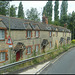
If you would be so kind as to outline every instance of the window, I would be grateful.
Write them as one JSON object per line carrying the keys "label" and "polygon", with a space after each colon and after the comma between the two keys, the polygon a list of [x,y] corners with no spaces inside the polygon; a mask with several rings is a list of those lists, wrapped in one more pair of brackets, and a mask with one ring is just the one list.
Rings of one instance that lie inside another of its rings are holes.
{"label": "window", "polygon": [[31,31],[27,31],[27,38],[30,38],[31,36]]}
{"label": "window", "polygon": [[50,49],[52,46],[52,41],[50,41]]}
{"label": "window", "polygon": [[56,38],[58,36],[58,32],[56,32]]}
{"label": "window", "polygon": [[31,52],[31,47],[28,47],[27,52],[27,54],[30,54]]}
{"label": "window", "polygon": [[66,37],[66,33],[65,31],[65,35]]}
{"label": "window", "polygon": [[69,35],[70,37],[70,32]]}
{"label": "window", "polygon": [[64,33],[63,31],[63,35],[64,37]]}
{"label": "window", "polygon": [[36,37],[39,37],[39,31],[36,31]]}
{"label": "window", "polygon": [[5,31],[4,30],[0,30],[0,40],[4,40],[5,38]]}
{"label": "window", "polygon": [[50,36],[52,36],[52,32],[50,32]]}
{"label": "window", "polygon": [[36,52],[38,52],[38,48],[39,48],[37,44],[36,46]]}
{"label": "window", "polygon": [[1,52],[3,53],[0,53],[0,61],[5,61],[5,52]]}

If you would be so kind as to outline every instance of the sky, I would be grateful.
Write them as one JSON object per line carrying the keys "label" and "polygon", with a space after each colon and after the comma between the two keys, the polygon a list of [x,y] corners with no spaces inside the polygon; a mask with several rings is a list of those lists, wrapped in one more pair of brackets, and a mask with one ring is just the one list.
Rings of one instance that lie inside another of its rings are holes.
{"label": "sky", "polygon": [[[27,9],[31,9],[33,6],[33,8],[37,8],[37,9],[40,14],[40,18],[42,21],[42,15],[43,7],[46,5],[47,1],[22,1],[24,13],[26,18],[26,11]],[[72,13],[72,11],[75,11],[75,1],[68,1],[68,13]],[[11,0],[10,5],[15,5],[17,8],[19,5],[20,1],[12,1]],[[60,13],[60,9],[62,1],[59,1],[59,11]],[[52,19],[53,21],[54,19],[54,10],[53,10]],[[56,1],[51,2],[53,3],[53,9],[54,9],[54,2]],[[17,11],[18,13],[18,10]],[[59,13],[59,15],[60,15],[60,14]]]}

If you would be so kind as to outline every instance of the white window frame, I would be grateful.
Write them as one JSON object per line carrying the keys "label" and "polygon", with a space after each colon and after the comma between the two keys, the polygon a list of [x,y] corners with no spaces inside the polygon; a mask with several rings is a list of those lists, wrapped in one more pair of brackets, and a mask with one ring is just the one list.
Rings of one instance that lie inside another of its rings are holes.
{"label": "white window frame", "polygon": [[36,31],[36,37],[39,37],[39,31]]}
{"label": "white window frame", "polygon": [[0,30],[0,40],[4,40],[5,38],[5,31],[4,30]]}
{"label": "white window frame", "polygon": [[31,52],[31,47],[28,47],[27,50],[27,54],[30,54]]}
{"label": "white window frame", "polygon": [[31,31],[27,31],[27,38],[31,38]]}
{"label": "white window frame", "polygon": [[0,55],[0,61],[5,61],[5,52],[1,52]]}
{"label": "white window frame", "polygon": [[50,33],[50,38],[52,36],[52,32],[48,32]]}
{"label": "white window frame", "polygon": [[36,52],[38,52],[39,47],[40,46],[36,45]]}

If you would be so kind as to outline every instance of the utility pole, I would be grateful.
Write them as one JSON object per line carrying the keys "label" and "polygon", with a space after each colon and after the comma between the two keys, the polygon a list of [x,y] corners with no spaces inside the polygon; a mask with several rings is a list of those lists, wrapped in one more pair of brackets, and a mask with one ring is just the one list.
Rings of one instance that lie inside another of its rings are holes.
{"label": "utility pole", "polygon": [[[10,35],[10,0],[9,2],[9,37]],[[10,54],[10,64],[11,62],[11,48],[9,48]]]}
{"label": "utility pole", "polygon": [[10,0],[9,2],[9,37],[10,35]]}

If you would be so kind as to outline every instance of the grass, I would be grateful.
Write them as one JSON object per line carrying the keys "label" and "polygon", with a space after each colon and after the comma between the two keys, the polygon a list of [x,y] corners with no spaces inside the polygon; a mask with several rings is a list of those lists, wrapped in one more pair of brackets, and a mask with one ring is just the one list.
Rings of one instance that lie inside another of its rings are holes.
{"label": "grass", "polygon": [[[36,58],[33,59],[24,63],[14,66],[10,68],[8,68],[5,70],[0,71],[0,73],[6,72],[10,72],[15,71],[19,69],[20,69],[34,65],[38,64],[45,61],[54,59],[55,57],[66,51],[70,48],[74,46],[75,46],[75,44],[73,43],[66,45],[61,46],[63,47],[59,46],[59,47],[55,49],[49,50],[47,54],[42,53],[45,54],[40,57]],[[34,57],[36,56],[35,51],[34,50],[34,55],[33,53]],[[51,52],[52,51],[54,52]],[[28,55],[28,57],[29,57],[29,56]]]}

